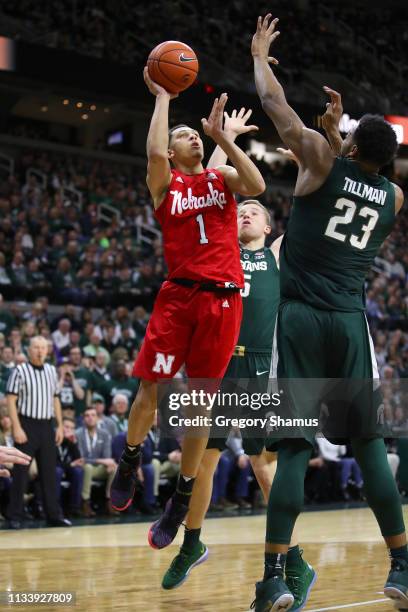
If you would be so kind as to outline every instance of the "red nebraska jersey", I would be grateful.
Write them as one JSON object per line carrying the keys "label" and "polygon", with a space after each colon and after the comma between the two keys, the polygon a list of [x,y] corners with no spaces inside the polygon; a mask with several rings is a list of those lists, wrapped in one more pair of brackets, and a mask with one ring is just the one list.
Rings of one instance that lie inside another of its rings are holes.
{"label": "red nebraska jersey", "polygon": [[203,173],[196,175],[188,175],[173,169],[171,182],[164,200],[155,213],[163,231],[164,253],[169,272],[168,278],[186,278],[199,281],[206,280],[221,282],[231,282],[241,288],[244,283],[238,240],[237,215],[237,205],[233,195],[229,189],[222,174],[217,169],[206,169]]}

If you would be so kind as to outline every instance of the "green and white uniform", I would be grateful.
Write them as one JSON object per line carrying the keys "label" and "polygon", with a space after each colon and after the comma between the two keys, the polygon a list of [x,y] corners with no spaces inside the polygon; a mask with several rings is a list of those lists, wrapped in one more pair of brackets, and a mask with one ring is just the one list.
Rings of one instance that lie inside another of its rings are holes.
{"label": "green and white uniform", "polygon": [[[383,176],[364,173],[356,162],[343,158],[337,158],[326,181],[317,191],[305,196],[295,196],[290,218],[280,251],[280,285],[281,297],[272,360],[272,376],[281,379],[367,379],[378,378],[378,372],[365,314],[364,282],[381,245],[392,229],[395,219],[395,191],[393,185]],[[291,416],[307,418],[319,417],[320,400],[301,390],[301,384],[288,385]],[[307,427],[300,436],[313,441],[315,431]]]}
{"label": "green and white uniform", "polygon": [[[275,323],[279,300],[279,270],[274,256],[269,248],[264,247],[255,251],[241,248],[241,263],[244,273],[245,285],[241,293],[243,300],[243,315],[238,342],[223,381],[245,379],[248,392],[267,392],[270,367],[271,349]],[[244,437],[244,448],[246,453],[252,455],[261,453],[265,443],[264,439]],[[207,448],[218,448],[222,450],[226,447],[224,438],[210,438]]]}

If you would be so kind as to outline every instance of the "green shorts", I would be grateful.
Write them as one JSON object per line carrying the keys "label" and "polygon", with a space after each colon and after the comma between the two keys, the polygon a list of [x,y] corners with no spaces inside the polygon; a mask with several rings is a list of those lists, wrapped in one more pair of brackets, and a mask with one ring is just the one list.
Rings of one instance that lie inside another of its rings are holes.
{"label": "green shorts", "polygon": [[[272,353],[271,379],[277,379],[284,392],[280,414],[285,418],[298,419],[310,424],[299,426],[296,435],[292,432],[288,437],[302,437],[313,443],[318,430],[322,431],[328,438],[337,440],[354,437],[372,437],[378,434],[377,413],[381,397],[378,371],[372,341],[364,311],[348,312],[319,310],[303,302],[290,301],[280,305]],[[319,426],[313,427],[310,423],[312,419],[319,419]]]}
{"label": "green shorts", "polygon": [[[250,352],[246,352],[241,356],[233,355],[226,372],[221,388],[222,391],[232,391],[227,380],[236,381],[242,380],[246,391],[249,393],[266,393],[268,389],[271,356],[269,352],[260,353]],[[269,441],[262,437],[253,437],[245,436],[245,430],[242,431],[243,446],[245,453],[249,455],[257,455],[261,454],[264,448],[274,451],[274,448],[269,449]],[[221,451],[225,450],[226,446],[226,437],[216,437],[210,435],[206,449],[217,449]],[[215,418],[216,414],[223,411],[218,407],[214,407],[212,417]],[[242,412],[237,405],[237,414]],[[244,412],[247,416],[250,413]]]}

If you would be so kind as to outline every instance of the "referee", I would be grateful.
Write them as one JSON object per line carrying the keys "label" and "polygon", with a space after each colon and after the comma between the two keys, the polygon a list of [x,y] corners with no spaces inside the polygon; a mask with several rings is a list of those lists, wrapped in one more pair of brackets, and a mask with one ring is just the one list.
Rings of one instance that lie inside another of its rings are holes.
{"label": "referee", "polygon": [[[55,367],[45,363],[48,350],[47,340],[40,335],[31,339],[28,351],[29,361],[14,368],[8,379],[6,392],[9,415],[12,422],[13,436],[16,448],[36,459],[42,491],[44,507],[48,526],[59,527],[70,526],[71,522],[62,517],[57,498],[56,479],[56,446],[62,443],[63,435],[61,408],[57,387],[58,381]],[[8,510],[9,526],[13,529],[21,529],[24,512],[24,494],[26,490],[28,478],[28,466],[17,464],[14,468]],[[57,430],[54,432],[54,416],[57,422]]]}

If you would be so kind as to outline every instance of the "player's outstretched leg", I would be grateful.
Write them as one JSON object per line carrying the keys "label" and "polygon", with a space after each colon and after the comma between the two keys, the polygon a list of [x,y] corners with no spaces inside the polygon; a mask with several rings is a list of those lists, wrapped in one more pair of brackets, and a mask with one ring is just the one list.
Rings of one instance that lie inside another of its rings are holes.
{"label": "player's outstretched leg", "polygon": [[[285,577],[285,583],[295,599],[290,611],[298,611],[304,608],[308,600],[312,588],[317,578],[317,574],[310,564],[302,558],[303,551],[299,549],[297,534],[294,529],[286,560]],[[254,455],[250,455],[251,464],[256,478],[264,496],[266,503],[268,503],[269,496],[273,481],[276,472],[277,458],[276,453],[269,452],[264,449],[262,453]],[[257,442],[248,439],[247,444]]]}
{"label": "player's outstretched leg", "polygon": [[394,601],[396,608],[401,610],[408,609],[408,550],[400,496],[389,466],[384,441],[378,439],[352,440],[353,453],[361,469],[363,476],[365,493],[369,504],[375,515],[388,548],[391,560],[391,568],[384,589],[384,594]]}
{"label": "player's outstretched leg", "polygon": [[114,509],[120,511],[126,510],[132,502],[134,496],[137,480],[137,470],[140,464],[141,449],[141,445],[153,423],[157,404],[157,385],[149,381],[141,380],[139,389],[131,409],[129,417],[128,430],[126,444],[111,486],[111,503]]}
{"label": "player's outstretched leg", "polygon": [[172,543],[177,534],[179,528],[187,516],[190,501],[196,476],[199,470],[201,461],[205,451],[208,439],[208,432],[203,431],[203,437],[185,436],[182,447],[182,456],[180,472],[175,492],[167,503],[163,515],[150,527],[148,535],[148,541],[151,547],[157,549],[161,549],[166,547]]}
{"label": "player's outstretched leg", "polygon": [[221,453],[217,448],[211,448],[206,450],[195,482],[189,507],[186,523],[186,527],[183,544],[163,577],[162,583],[162,587],[167,590],[176,588],[185,582],[193,568],[207,560],[208,556],[208,547],[200,541],[201,529],[207,511],[211,500],[213,482],[213,478]]}

